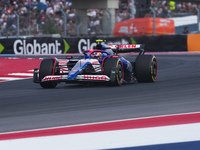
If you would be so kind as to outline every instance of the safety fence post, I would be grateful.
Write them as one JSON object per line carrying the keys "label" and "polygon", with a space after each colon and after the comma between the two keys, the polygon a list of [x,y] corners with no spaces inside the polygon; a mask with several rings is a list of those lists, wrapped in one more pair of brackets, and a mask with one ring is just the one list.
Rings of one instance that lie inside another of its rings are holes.
{"label": "safety fence post", "polygon": [[17,18],[17,29],[16,27],[17,33],[17,37],[19,37],[19,28],[20,20],[19,16],[16,12],[15,10],[14,12]]}
{"label": "safety fence post", "polygon": [[134,6],[135,2],[135,0],[131,0],[131,5],[132,3],[131,10],[131,18],[135,18],[135,11],[136,11]]}
{"label": "safety fence post", "polygon": [[66,37],[67,33],[66,24],[67,19],[66,14],[63,10],[64,9],[60,9],[63,15],[63,22],[64,28],[64,32],[63,36]]}
{"label": "safety fence post", "polygon": [[155,22],[156,18],[156,14],[153,8],[151,6],[150,9],[152,11],[153,15],[153,35],[156,35],[156,23]]}
{"label": "safety fence post", "polygon": [[109,29],[110,27],[109,32],[111,33],[109,33],[111,36],[112,32],[112,15],[109,9],[106,9],[106,10],[109,15]]}
{"label": "safety fence post", "polygon": [[197,21],[198,33],[200,32],[200,11],[198,7],[197,6],[193,7],[196,9],[197,13]]}

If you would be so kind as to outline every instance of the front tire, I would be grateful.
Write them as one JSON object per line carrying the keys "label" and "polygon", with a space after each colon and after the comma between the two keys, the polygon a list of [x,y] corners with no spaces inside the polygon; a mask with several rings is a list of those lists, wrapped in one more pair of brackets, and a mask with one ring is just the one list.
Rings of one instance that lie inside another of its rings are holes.
{"label": "front tire", "polygon": [[123,82],[124,76],[124,72],[123,65],[120,59],[116,58],[106,58],[104,62],[103,68],[104,70],[103,69],[103,74],[106,75],[111,78],[111,81],[109,83],[112,85],[118,85],[118,86],[122,84]]}
{"label": "front tire", "polygon": [[137,57],[135,63],[135,75],[138,82],[155,82],[157,78],[158,70],[157,61],[155,56],[151,55],[140,55],[138,56]]}
{"label": "front tire", "polygon": [[41,82],[41,81],[45,76],[52,75],[53,73],[54,68],[55,70],[54,66],[55,67],[54,63],[56,63],[54,59],[46,59],[42,60],[42,61],[40,65],[39,72],[39,79],[41,87],[46,88],[55,88],[57,84],[57,82],[52,82],[54,81],[50,82]]}

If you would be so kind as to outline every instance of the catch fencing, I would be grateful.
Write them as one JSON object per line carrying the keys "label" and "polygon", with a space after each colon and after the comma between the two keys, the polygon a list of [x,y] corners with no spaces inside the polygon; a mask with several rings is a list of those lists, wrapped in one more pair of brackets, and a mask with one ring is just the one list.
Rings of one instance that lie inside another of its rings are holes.
{"label": "catch fencing", "polygon": [[[58,12],[53,14],[49,13],[48,15],[44,12],[36,10],[28,11],[26,13],[22,12],[18,12],[14,11],[6,15],[7,22],[1,22],[0,37],[13,37],[28,36],[55,35],[55,34],[61,37],[69,37],[82,36],[80,33],[80,28],[83,24],[79,20],[80,16],[75,16],[75,13],[71,13],[67,14],[62,8]],[[87,34],[83,36],[92,36],[113,35],[113,29],[115,33],[115,28],[112,29],[111,24],[113,24],[113,18],[115,18],[115,24],[128,19],[133,19],[129,11],[117,11],[114,17],[110,12],[109,14],[109,10],[95,10],[96,15],[93,15],[93,10],[88,10],[88,23]],[[168,27],[170,22],[166,21],[161,23],[157,21],[159,17],[165,19],[172,17],[171,14],[167,13],[157,14],[153,8],[150,8],[148,11],[142,12],[140,18],[136,19],[152,19],[151,23],[149,28],[146,22],[143,23],[144,27],[141,28],[137,27],[137,23],[133,22],[128,26],[132,29],[125,29],[126,30],[121,32],[127,32],[127,36],[132,35],[142,35],[138,32],[143,32],[143,35],[160,35],[159,26]],[[196,12],[197,17],[194,29],[196,30],[192,32],[199,33],[200,29],[199,21],[200,19],[200,13],[199,9],[195,6]],[[177,32],[169,32],[164,30],[161,34],[165,35],[166,34],[173,34]],[[181,21],[180,19],[179,22],[185,22],[184,17]],[[105,13],[107,13],[106,18],[103,19]],[[172,26],[170,23],[170,27]],[[141,21],[140,24],[141,27]]]}

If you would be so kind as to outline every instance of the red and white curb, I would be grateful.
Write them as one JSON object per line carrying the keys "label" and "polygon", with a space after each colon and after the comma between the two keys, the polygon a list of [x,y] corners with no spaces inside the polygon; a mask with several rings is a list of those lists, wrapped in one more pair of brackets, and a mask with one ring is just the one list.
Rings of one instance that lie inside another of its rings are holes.
{"label": "red and white curb", "polygon": [[23,73],[12,73],[4,74],[4,75],[0,77],[0,82],[3,81],[9,81],[20,80],[28,78],[32,78],[33,76],[33,70],[29,70]]}
{"label": "red and white curb", "polygon": [[[34,77],[33,76],[34,68],[39,68],[40,63],[43,58],[14,58],[10,57],[12,58],[0,58],[0,82],[12,81],[16,80],[20,80],[30,78]],[[60,59],[59,60],[60,65],[62,65],[66,64],[68,60],[64,60]]]}
{"label": "red and white curb", "polygon": [[32,58],[14,58],[10,57],[12,58],[0,58],[0,82],[10,81],[19,80],[30,78],[34,77],[33,76],[33,70],[34,68],[38,68],[40,63],[42,59]]}
{"label": "red and white curb", "polygon": [[54,149],[64,150],[68,149],[73,150],[86,150],[109,149],[113,149],[129,147],[133,147],[164,144],[171,143],[175,143],[195,141],[200,141],[200,112],[195,112],[197,113],[179,114],[166,116],[162,116],[143,118],[124,120],[113,121],[79,125],[62,127],[44,129],[24,131],[19,132],[5,133],[0,134],[0,146],[2,149],[11,150],[16,149],[25,150],[29,149],[30,150],[40,149],[47,150],[56,150]]}

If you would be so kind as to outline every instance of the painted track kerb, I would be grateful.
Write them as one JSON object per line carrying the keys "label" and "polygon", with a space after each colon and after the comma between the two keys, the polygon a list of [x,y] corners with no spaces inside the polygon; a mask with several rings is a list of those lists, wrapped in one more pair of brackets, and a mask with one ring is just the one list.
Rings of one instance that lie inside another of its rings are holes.
{"label": "painted track kerb", "polygon": [[17,58],[13,57],[3,58],[0,57],[0,63],[1,61],[0,67],[1,65],[0,76],[0,82],[8,81],[19,80],[28,78],[32,78],[33,76],[33,69],[39,66],[39,65],[41,61],[40,59],[30,58]]}
{"label": "painted track kerb", "polygon": [[200,121],[200,112],[196,113],[180,114],[174,115],[170,115],[154,117],[143,118],[137,119],[133,119],[117,121],[106,122],[90,124],[72,126],[64,127],[51,128],[47,129],[33,130],[18,132],[8,133],[4,133],[0,134],[0,140],[6,140],[24,138],[36,137],[47,136],[57,135],[72,134],[83,133],[94,132],[111,131],[115,130],[134,129],[141,128],[156,127],[173,125],[186,124],[195,123],[199,123]]}
{"label": "painted track kerb", "polygon": [[1,148],[6,148],[7,150],[16,149],[20,149],[24,150],[28,148],[30,150],[39,149],[41,148],[51,150],[57,149],[62,150],[66,149],[75,150],[113,149],[117,148],[128,147],[134,147],[152,145],[172,143],[188,142],[193,141],[200,141],[200,112],[197,113],[181,114],[167,116],[163,116],[126,120],[117,121],[101,123],[96,123],[92,124],[57,128],[20,132],[1,134],[0,137],[0,144]]}

